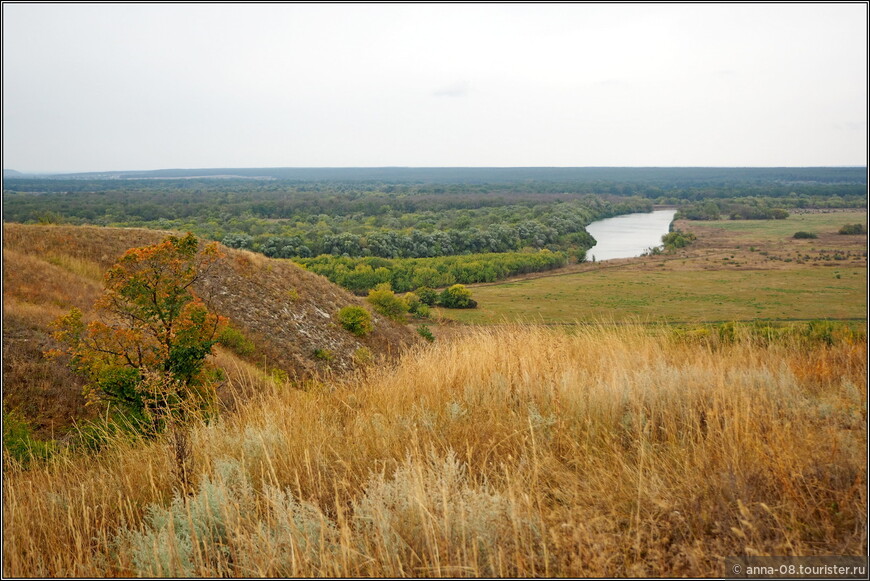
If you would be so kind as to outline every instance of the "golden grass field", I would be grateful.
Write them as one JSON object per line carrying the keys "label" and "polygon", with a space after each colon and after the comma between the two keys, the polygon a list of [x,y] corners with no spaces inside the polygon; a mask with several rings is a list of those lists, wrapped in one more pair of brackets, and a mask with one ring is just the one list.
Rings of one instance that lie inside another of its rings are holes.
{"label": "golden grass field", "polygon": [[775,339],[741,330],[726,336],[708,332],[676,333],[668,328],[590,326],[562,330],[528,327],[481,329],[455,340],[412,349],[395,366],[363,370],[353,378],[303,391],[266,380],[258,370],[224,353],[220,364],[231,368],[237,389],[260,392],[234,413],[149,442],[117,442],[97,456],[59,456],[26,470],[8,466],[4,477],[3,574],[10,577],[167,576],[329,576],[448,577],[722,576],[723,557],[734,555],[863,555],[867,549],[866,336],[839,329],[823,341],[798,332]]}
{"label": "golden grass field", "polygon": [[[836,233],[846,223],[867,223],[867,212],[831,211],[823,213],[794,214],[784,220],[750,220],[702,222],[678,221],[676,228],[697,234],[699,241],[675,254],[575,265],[565,270],[506,282],[471,286],[480,307],[474,310],[440,310],[439,315],[459,322],[492,324],[505,322],[562,323],[591,320],[635,320],[682,322],[773,320],[850,319],[867,320],[867,235],[845,236]],[[793,239],[797,230],[817,233],[818,239]]]}

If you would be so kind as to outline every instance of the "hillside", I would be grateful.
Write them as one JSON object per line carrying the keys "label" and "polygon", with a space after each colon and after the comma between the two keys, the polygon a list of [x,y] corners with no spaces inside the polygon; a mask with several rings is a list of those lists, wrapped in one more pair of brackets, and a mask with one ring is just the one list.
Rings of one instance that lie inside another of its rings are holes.
{"label": "hillside", "polygon": [[[866,334],[823,325],[776,333],[764,328],[678,329],[583,325],[569,330],[528,327],[474,328],[467,336],[410,349],[395,365],[384,365],[357,379],[310,391],[265,386],[233,413],[189,428],[190,453],[180,460],[170,436],[132,444],[123,440],[95,455],[60,454],[47,463],[4,473],[3,574],[9,577],[328,577],[447,578],[722,577],[727,555],[867,555]],[[194,476],[189,483],[178,477],[181,465]]]}
{"label": "hillside", "polygon": [[[155,244],[169,233],[153,230],[5,224],[4,229],[3,272],[4,409],[19,409],[46,437],[69,426],[71,418],[86,416],[80,381],[56,361],[48,361],[40,354],[51,345],[50,322],[74,306],[87,313],[102,291],[102,274],[129,248]],[[231,325],[254,344],[254,352],[243,352],[245,361],[224,349],[218,358],[228,373],[252,366],[263,372],[296,381],[351,371],[359,359],[391,358],[418,339],[415,332],[373,312],[375,331],[362,339],[354,336],[335,322],[335,314],[344,306],[363,303],[361,299],[286,260],[270,259],[250,252],[223,248],[224,255],[195,287],[216,313],[229,317]]]}

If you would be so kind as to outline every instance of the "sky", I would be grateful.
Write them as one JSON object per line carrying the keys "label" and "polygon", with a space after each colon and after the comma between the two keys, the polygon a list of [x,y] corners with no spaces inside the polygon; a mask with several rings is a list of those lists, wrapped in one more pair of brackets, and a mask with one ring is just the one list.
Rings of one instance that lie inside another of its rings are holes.
{"label": "sky", "polygon": [[27,172],[69,172],[228,167],[789,166],[862,166],[867,164],[867,4],[250,4],[53,4],[3,3],[3,168]]}

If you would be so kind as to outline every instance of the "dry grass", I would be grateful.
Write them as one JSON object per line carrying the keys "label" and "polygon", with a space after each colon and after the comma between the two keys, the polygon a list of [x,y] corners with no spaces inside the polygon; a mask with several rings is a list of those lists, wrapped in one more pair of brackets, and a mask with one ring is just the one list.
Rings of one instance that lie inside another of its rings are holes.
{"label": "dry grass", "polygon": [[535,328],[485,329],[409,352],[395,368],[376,369],[340,384],[313,384],[304,392],[267,379],[256,369],[239,363],[231,382],[261,394],[220,419],[190,428],[188,466],[195,476],[187,488],[178,480],[173,438],[134,445],[121,442],[93,458],[61,457],[46,466],[6,472],[4,483],[3,575],[12,576],[200,575],[204,576],[721,576],[724,555],[859,555],[867,553],[866,342],[845,337],[830,345],[783,340],[769,344],[749,336],[730,342],[624,328],[580,327],[568,333]]}

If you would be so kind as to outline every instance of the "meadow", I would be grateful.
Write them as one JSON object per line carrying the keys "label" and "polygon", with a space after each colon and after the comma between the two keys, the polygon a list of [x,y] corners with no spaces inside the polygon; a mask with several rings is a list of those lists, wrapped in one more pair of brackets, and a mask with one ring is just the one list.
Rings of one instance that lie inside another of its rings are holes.
{"label": "meadow", "polygon": [[[838,212],[794,214],[783,220],[763,220],[677,221],[676,228],[698,235],[694,244],[675,253],[578,265],[552,274],[488,285],[471,285],[480,307],[472,311],[440,310],[441,317],[462,322],[491,324],[509,321],[568,323],[587,320],[692,322],[717,321],[844,319],[866,320],[867,300],[866,235],[844,236],[836,232],[845,223],[866,223],[867,212],[842,211]],[[798,240],[792,236],[800,230],[817,233],[818,239]]]}
{"label": "meadow", "polygon": [[866,335],[842,327],[806,328],[775,335],[737,328],[726,334],[699,328],[690,333],[593,325],[563,331],[538,327],[478,328],[466,336],[409,351],[396,365],[364,369],[353,378],[300,390],[267,378],[253,366],[219,353],[225,366],[235,366],[235,387],[259,394],[230,414],[146,441],[116,441],[98,456],[59,455],[28,470],[8,466],[4,477],[3,574],[10,577],[167,576],[608,577],[719,577],[727,555],[866,555]]}

